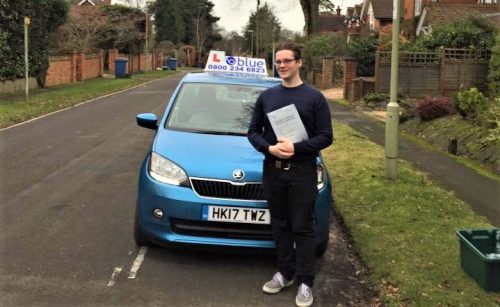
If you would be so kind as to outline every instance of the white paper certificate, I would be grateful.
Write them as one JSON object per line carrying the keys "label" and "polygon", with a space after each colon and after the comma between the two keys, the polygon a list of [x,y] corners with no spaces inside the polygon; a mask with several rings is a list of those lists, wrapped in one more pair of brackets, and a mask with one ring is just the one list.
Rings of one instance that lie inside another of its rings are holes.
{"label": "white paper certificate", "polygon": [[289,140],[293,143],[297,143],[304,140],[308,139],[307,133],[296,108],[294,104],[289,105],[281,108],[271,112],[267,113],[270,123],[277,137],[281,137],[285,138]]}

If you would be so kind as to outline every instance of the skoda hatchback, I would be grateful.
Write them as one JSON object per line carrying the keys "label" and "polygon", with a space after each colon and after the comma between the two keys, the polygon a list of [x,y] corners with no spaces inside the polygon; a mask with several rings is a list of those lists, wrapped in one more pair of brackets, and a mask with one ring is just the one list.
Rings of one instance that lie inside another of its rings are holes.
{"label": "skoda hatchback", "polygon": [[[138,194],[134,232],[137,245],[162,244],[178,244],[212,246],[227,246],[272,249],[274,245],[270,223],[271,219],[263,194],[262,183],[262,164],[264,156],[251,146],[246,135],[253,107],[259,94],[264,90],[279,84],[279,79],[265,77],[253,78],[206,73],[189,73],[183,78],[174,92],[161,119],[150,113],[139,114],[136,119],[139,126],[156,130],[150,151],[145,158],[140,171]],[[330,182],[322,160],[317,158],[317,186],[319,193],[316,203],[316,233],[317,253],[322,254],[327,246],[329,235],[330,212],[332,203]]]}

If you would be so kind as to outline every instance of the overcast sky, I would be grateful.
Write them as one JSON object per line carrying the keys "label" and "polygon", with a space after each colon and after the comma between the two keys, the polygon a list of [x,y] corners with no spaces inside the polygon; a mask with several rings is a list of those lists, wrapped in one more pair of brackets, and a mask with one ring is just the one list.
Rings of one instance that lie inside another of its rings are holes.
{"label": "overcast sky", "polygon": [[[256,10],[257,0],[211,0],[214,5],[214,15],[220,17],[218,24],[228,31],[236,31],[242,34],[242,29],[248,21],[251,12]],[[261,0],[260,4],[268,3],[275,15],[280,21],[282,28],[302,33],[304,25],[304,19],[299,0]],[[331,1],[337,6],[341,6],[342,14],[345,14],[347,7],[357,4],[362,4],[363,0],[335,0]],[[112,3],[116,3],[127,4],[131,6],[143,6],[147,0],[112,0]]]}
{"label": "overcast sky", "polygon": [[[215,15],[220,17],[219,25],[223,27],[228,31],[236,31],[241,34],[243,28],[248,21],[251,11],[255,11],[257,2],[256,0],[212,0],[215,6],[214,7]],[[275,15],[280,21],[283,28],[284,28],[294,31],[302,32],[304,25],[304,18],[299,1],[300,0],[260,0],[262,6],[265,2],[272,8]],[[345,14],[347,7],[357,4],[361,4],[364,0],[335,0],[331,1],[337,6],[340,6],[342,10],[342,14]]]}

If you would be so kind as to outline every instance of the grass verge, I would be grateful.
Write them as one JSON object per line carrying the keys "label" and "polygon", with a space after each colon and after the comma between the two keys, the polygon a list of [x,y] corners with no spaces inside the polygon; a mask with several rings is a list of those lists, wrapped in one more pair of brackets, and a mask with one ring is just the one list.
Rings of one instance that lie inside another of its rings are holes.
{"label": "grass verge", "polygon": [[322,152],[334,184],[334,193],[338,209],[351,233],[355,245],[363,260],[371,270],[371,281],[377,287],[384,302],[390,306],[498,306],[500,302],[500,295],[485,292],[460,268],[459,253],[459,242],[455,232],[457,229],[472,228],[492,228],[487,220],[474,214],[468,205],[430,181],[426,174],[415,170],[408,162],[400,161],[398,167],[399,179],[392,181],[385,178],[384,167],[384,151],[382,147],[371,142],[365,137],[344,124],[334,123],[336,138],[333,146]]}
{"label": "grass verge", "polygon": [[178,73],[174,71],[153,71],[148,73],[134,74],[131,78],[109,79],[94,79],[81,82],[41,89],[36,89],[30,92],[30,96],[28,101],[25,100],[24,93],[8,94],[0,94],[0,128],[6,127],[61,109],[73,106],[81,102],[96,98],[104,95],[126,89],[145,82]]}

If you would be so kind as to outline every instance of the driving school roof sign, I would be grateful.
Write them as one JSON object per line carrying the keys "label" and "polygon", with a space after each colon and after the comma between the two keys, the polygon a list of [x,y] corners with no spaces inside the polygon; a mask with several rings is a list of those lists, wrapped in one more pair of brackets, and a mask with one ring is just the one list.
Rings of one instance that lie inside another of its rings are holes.
{"label": "driving school roof sign", "polygon": [[230,56],[226,56],[224,51],[217,51],[211,50],[209,55],[205,69],[206,72],[217,72],[250,74],[254,75],[267,76],[267,71],[265,59]]}

